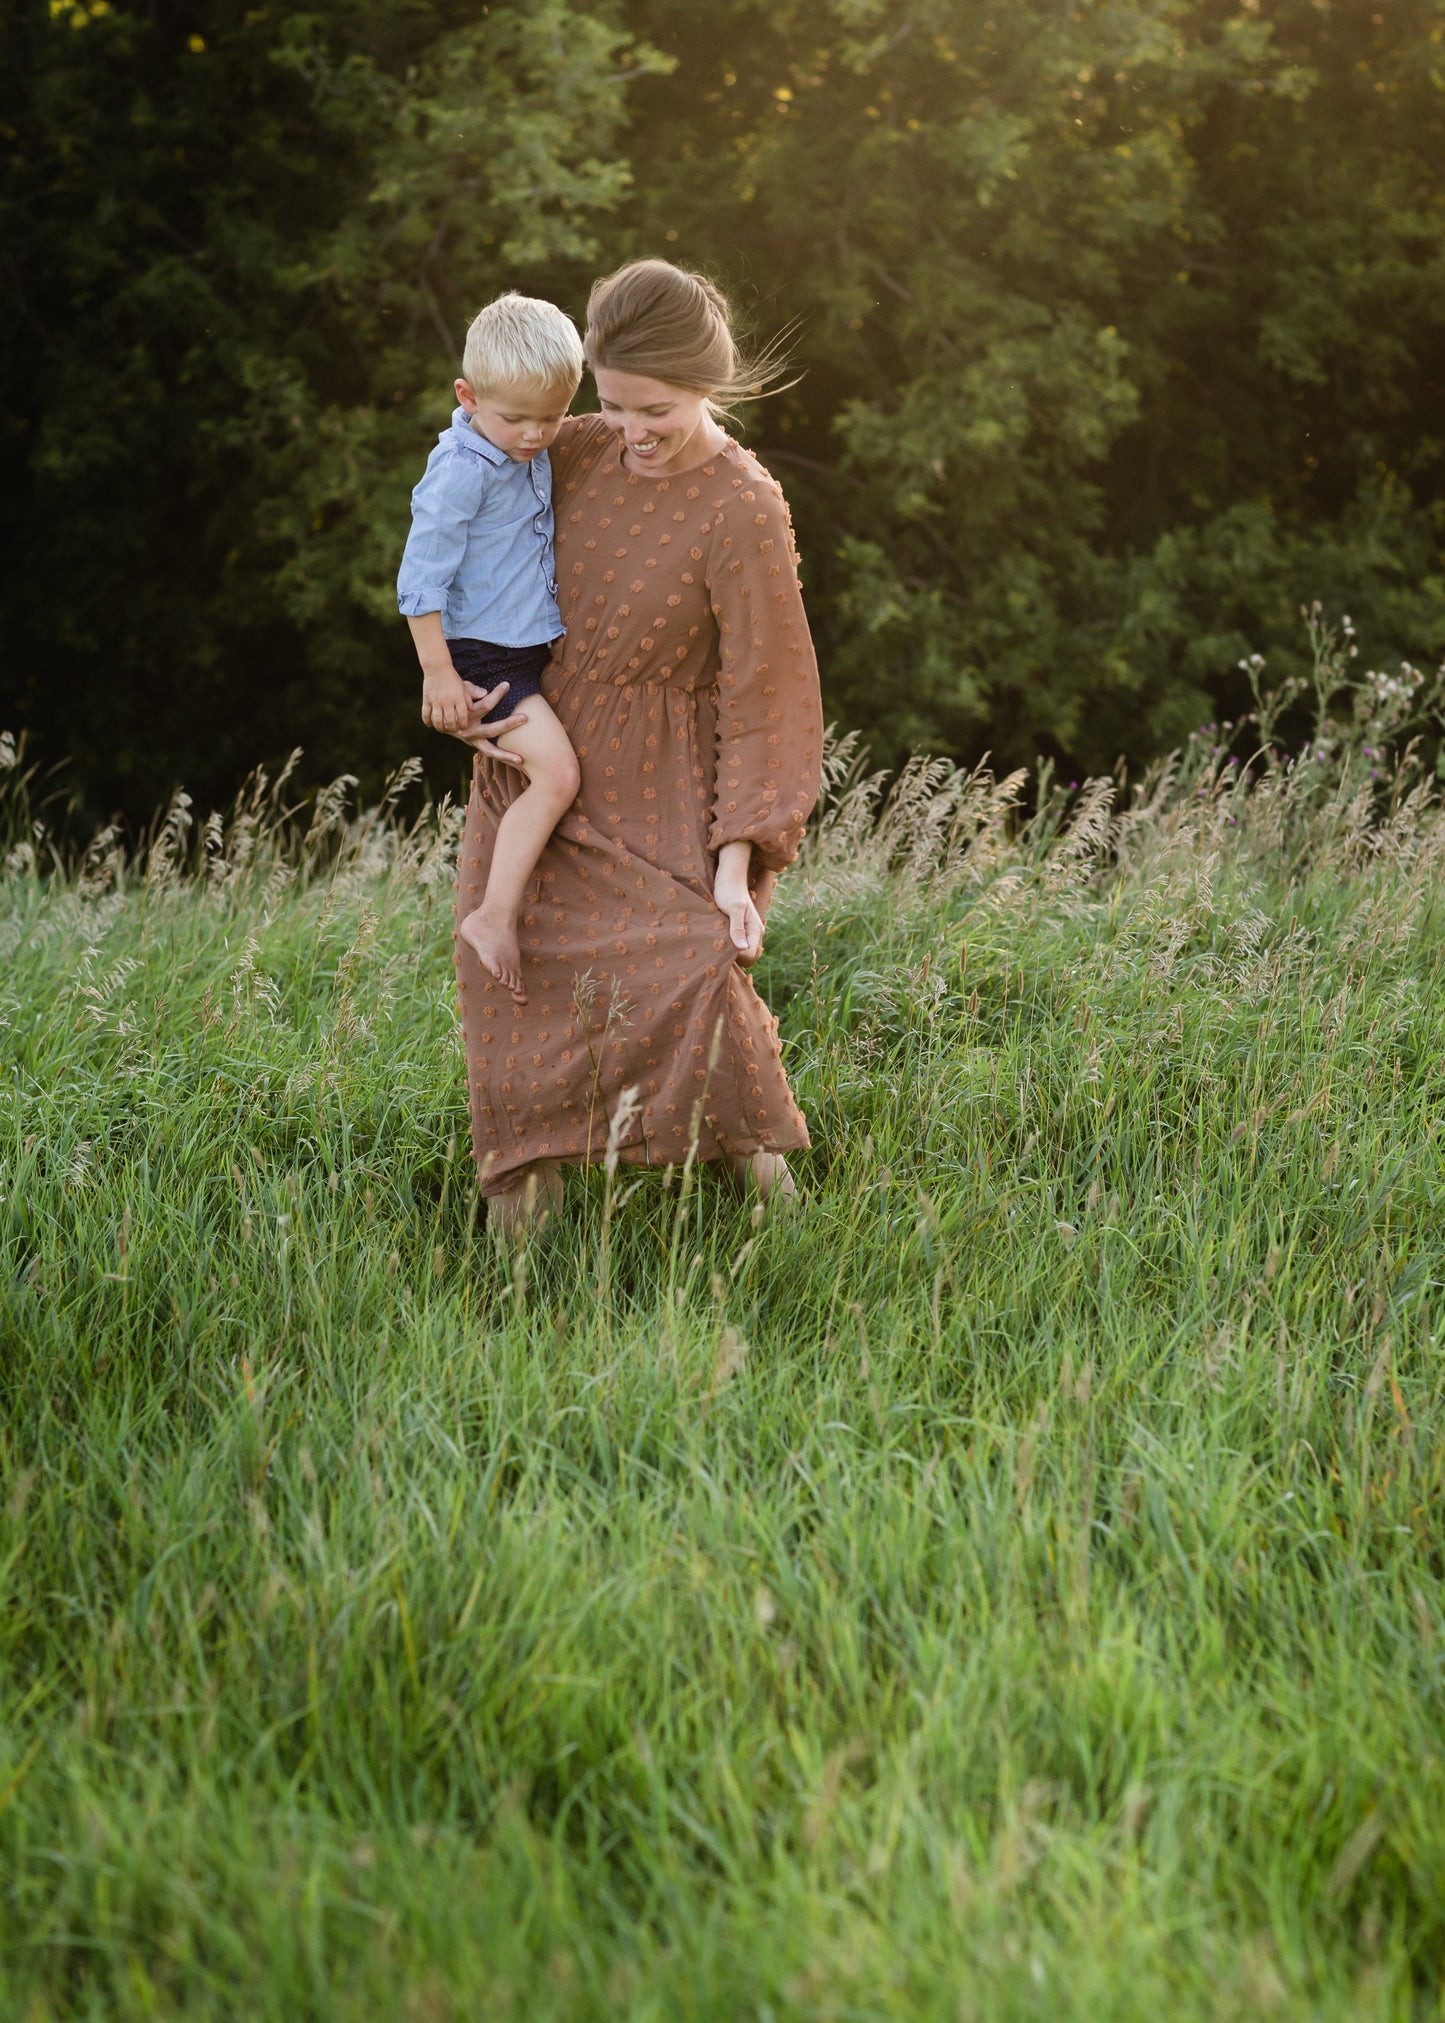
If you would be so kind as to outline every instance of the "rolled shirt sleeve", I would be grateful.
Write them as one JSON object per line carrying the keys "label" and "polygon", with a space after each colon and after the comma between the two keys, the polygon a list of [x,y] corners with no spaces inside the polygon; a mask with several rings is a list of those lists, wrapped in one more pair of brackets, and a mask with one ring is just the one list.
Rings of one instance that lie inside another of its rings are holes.
{"label": "rolled shirt sleeve", "polygon": [[818,670],[802,598],[790,519],[781,492],[772,479],[761,475],[738,494],[714,529],[707,584],[719,635],[716,788],[709,844],[715,852],[728,842],[748,840],[762,869],[781,870],[795,858],[820,787],[823,722]]}
{"label": "rolled shirt sleeve", "polygon": [[434,454],[411,496],[412,522],[397,578],[398,610],[407,617],[447,611],[449,593],[466,554],[469,525],[479,511],[487,485],[490,467],[482,458]]}

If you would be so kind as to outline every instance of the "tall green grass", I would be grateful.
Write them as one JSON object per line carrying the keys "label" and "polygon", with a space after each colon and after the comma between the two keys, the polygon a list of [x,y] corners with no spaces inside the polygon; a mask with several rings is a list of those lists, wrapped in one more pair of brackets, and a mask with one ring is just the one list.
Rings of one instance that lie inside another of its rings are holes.
{"label": "tall green grass", "polygon": [[1332,737],[1324,707],[1307,753],[1241,773],[1207,735],[1133,792],[1039,790],[919,764],[892,788],[844,783],[777,907],[761,974],[814,1135],[802,1213],[759,1220],[709,1175],[572,1175],[563,1217],[515,1258],[488,1245],[470,1173],[449,946],[454,810],[351,816],[338,790],[303,834],[265,783],[197,836],[180,804],[139,858],[105,839],[67,870],[15,812],[0,900],[0,1266],[5,1379],[0,1619],[0,2011],[15,2018],[760,2018],[1425,2018],[1445,2014],[1445,1614],[1442,1610],[1442,810],[1411,753],[1375,780],[1379,713]]}

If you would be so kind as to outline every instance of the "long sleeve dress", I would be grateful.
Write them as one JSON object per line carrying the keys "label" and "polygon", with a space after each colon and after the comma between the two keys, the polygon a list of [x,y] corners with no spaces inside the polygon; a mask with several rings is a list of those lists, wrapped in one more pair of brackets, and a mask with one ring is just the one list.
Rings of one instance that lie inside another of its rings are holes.
{"label": "long sleeve dress", "polygon": [[[712,899],[717,853],[728,841],[750,840],[755,867],[781,870],[795,855],[819,787],[823,727],[816,664],[800,592],[790,521],[780,489],[754,456],[731,441],[698,468],[652,479],[623,468],[619,438],[597,415],[567,420],[551,450],[559,596],[566,629],[542,689],[571,738],[581,770],[580,794],[549,840],[520,913],[519,934],[528,1004],[518,1007],[459,938],[456,953],[475,1154],[484,1194],[513,1187],[533,1162],[601,1158],[624,1090],[635,1089],[639,1105],[617,1142],[622,1159],[662,1164],[808,1146],[807,1129],[782,1070],[776,1024],[735,957],[727,921]],[[461,848],[457,917],[481,903],[498,821],[523,784],[512,769],[478,758]]]}

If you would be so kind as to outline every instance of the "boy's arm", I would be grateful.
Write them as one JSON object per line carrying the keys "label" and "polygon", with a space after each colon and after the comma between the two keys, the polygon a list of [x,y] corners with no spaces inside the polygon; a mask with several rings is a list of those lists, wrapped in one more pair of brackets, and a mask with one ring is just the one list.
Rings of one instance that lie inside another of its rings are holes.
{"label": "boy's arm", "polygon": [[422,720],[431,728],[455,734],[469,723],[469,697],[452,664],[441,619],[447,595],[465,553],[468,525],[480,507],[487,471],[479,459],[452,457],[432,461],[412,494],[412,521],[397,580],[398,607],[408,622],[423,673]]}
{"label": "boy's arm", "polygon": [[423,674],[422,720],[427,726],[435,730],[455,734],[467,728],[470,718],[470,701],[466,690],[455,670],[444,634],[441,612],[433,611],[418,615],[408,615],[407,621]]}

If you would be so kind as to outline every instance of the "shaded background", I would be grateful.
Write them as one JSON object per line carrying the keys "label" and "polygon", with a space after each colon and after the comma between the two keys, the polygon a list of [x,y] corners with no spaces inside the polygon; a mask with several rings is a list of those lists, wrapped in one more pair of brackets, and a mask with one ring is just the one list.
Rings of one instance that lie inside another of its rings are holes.
{"label": "shaded background", "polygon": [[446,416],[467,318],[504,286],[552,296],[581,317],[590,277],[641,251],[701,264],[730,287],[760,334],[797,321],[801,385],[744,415],[744,428],[793,501],[830,715],[869,732],[880,760],[917,746],[1014,763],[1046,751],[1075,773],[1156,751],[1239,698],[1238,658],[1260,648],[1281,677],[1299,661],[1302,600],[1350,611],[1373,663],[1444,653],[1445,0],[785,0],[330,1],[325,9],[108,0],[10,0],[0,20],[0,719],[64,779],[78,816],[143,818],[181,782],[204,804],[301,743],[306,778],[358,773],[365,790],[416,749],[439,787],[460,777],[458,751],[420,728],[416,669],[392,591],[411,487]]}

